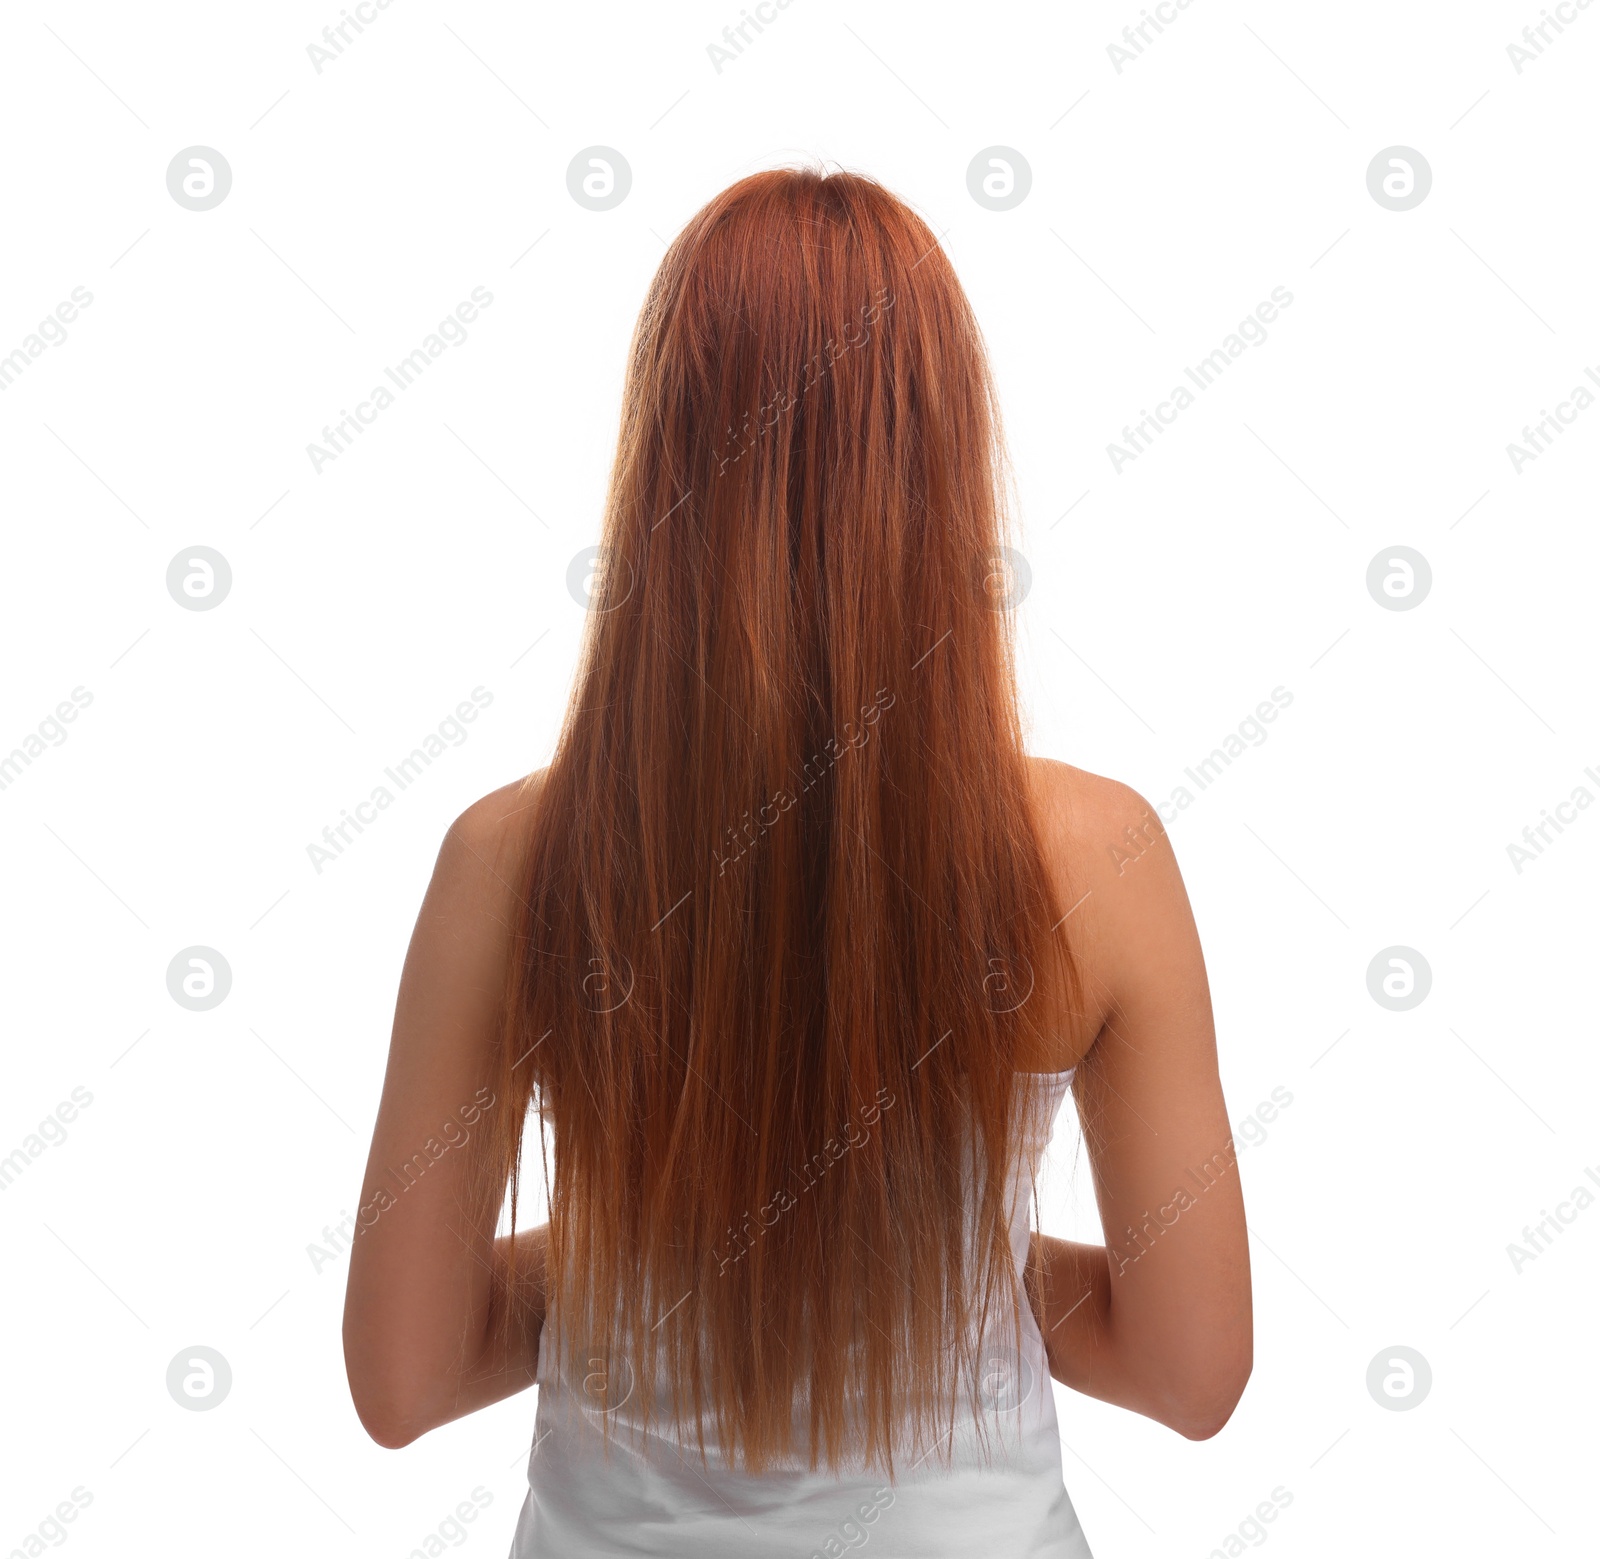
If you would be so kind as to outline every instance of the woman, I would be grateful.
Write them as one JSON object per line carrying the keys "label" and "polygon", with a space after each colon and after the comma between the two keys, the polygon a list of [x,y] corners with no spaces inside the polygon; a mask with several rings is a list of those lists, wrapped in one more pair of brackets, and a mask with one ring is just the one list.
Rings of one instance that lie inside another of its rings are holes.
{"label": "woman", "polygon": [[[390,1448],[538,1382],[537,1424],[515,1554],[833,1555],[870,1540],[881,1555],[1083,1556],[1090,1552],[1065,1491],[1050,1377],[1200,1439],[1224,1425],[1251,1370],[1247,1239],[1198,938],[1171,848],[1147,805],[1127,787],[1023,752],[1003,598],[994,589],[1003,515],[997,416],[980,335],[949,263],[925,224],[868,178],[783,170],[747,177],[702,209],[664,257],[636,328],[584,659],[553,763],[466,810],[446,836],[407,958],[350,1273],[344,1332],[353,1401],[371,1436]],[[1083,1122],[1108,1246],[1029,1233],[1034,1167],[1069,1085]],[[508,1190],[513,1228],[522,1130],[531,1109],[554,1147],[546,1225],[496,1237]]]}

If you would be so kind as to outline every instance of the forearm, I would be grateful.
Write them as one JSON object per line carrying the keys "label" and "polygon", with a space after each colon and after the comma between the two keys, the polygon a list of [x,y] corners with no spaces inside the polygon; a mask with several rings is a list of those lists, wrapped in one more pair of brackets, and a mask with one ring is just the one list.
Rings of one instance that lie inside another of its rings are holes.
{"label": "forearm", "polygon": [[1114,1301],[1109,1255],[1107,1247],[1068,1241],[1034,1232],[1029,1270],[1029,1296],[1044,1339],[1051,1377],[1078,1392],[1177,1427],[1156,1383],[1149,1381],[1138,1367],[1137,1349],[1130,1350]]}
{"label": "forearm", "polygon": [[535,1383],[546,1304],[545,1278],[548,1228],[544,1226],[517,1234],[514,1270],[510,1235],[495,1239],[491,1254],[492,1289],[497,1301],[473,1319],[479,1342],[476,1350],[467,1357],[452,1400],[440,1404],[436,1421],[425,1425],[430,1429],[520,1392]]}
{"label": "forearm", "polygon": [[433,1283],[396,1273],[379,1279],[380,1252],[372,1249],[367,1263],[353,1262],[352,1272],[369,1295],[380,1286],[388,1296],[377,1315],[357,1299],[347,1311],[345,1337],[347,1364],[359,1411],[373,1437],[392,1448],[408,1444],[429,1431],[533,1385],[545,1310],[546,1228],[519,1233],[513,1274],[509,1235],[491,1241],[478,1253],[462,1253],[460,1266],[448,1274],[436,1268]]}
{"label": "forearm", "polygon": [[[1190,1438],[1203,1438],[1221,1426],[1213,1409],[1196,1407],[1196,1389],[1182,1361],[1203,1346],[1192,1338],[1176,1344],[1146,1324],[1142,1336],[1127,1294],[1119,1303],[1107,1248],[1032,1234],[1027,1292],[1042,1333],[1052,1377],[1076,1391],[1153,1419]],[[1219,1336],[1211,1352],[1226,1352],[1227,1337]]]}
{"label": "forearm", "polygon": [[1104,1385],[1109,1371],[1107,1356],[1110,1327],[1111,1292],[1108,1253],[1105,1247],[1069,1241],[1033,1232],[1027,1276],[1028,1296],[1043,1337],[1052,1378],[1072,1388],[1114,1402],[1116,1397],[1094,1387],[1097,1379]]}

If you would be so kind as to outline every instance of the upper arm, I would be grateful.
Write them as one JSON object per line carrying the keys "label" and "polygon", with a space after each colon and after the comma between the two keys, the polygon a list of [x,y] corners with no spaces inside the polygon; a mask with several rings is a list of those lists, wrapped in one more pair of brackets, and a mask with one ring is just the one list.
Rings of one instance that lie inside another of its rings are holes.
{"label": "upper arm", "polygon": [[1067,853],[1081,907],[1068,923],[1088,1006],[1101,1017],[1099,1033],[1077,1071],[1076,1093],[1109,1255],[1112,1327],[1157,1390],[1172,1389],[1204,1420],[1207,1404],[1223,1404],[1225,1418],[1250,1371],[1251,1337],[1248,1249],[1241,1191],[1220,1075],[1210,995],[1199,935],[1173,849],[1154,807],[1124,785],[1057,764],[1056,840]]}
{"label": "upper arm", "polygon": [[344,1322],[345,1352],[352,1393],[361,1420],[382,1443],[404,1443],[454,1400],[486,1302],[494,1220],[470,1217],[475,1161],[467,1146],[496,1102],[490,1088],[517,894],[516,874],[530,788],[521,782],[486,796],[454,821],[443,842],[414,929],[400,981],[385,1077],[362,1192],[357,1236],[352,1249]]}

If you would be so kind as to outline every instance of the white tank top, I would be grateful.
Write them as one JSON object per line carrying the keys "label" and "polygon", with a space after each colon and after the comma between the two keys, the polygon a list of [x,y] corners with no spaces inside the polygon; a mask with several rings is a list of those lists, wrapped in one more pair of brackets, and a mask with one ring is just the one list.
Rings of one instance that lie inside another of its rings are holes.
{"label": "white tank top", "polygon": [[[1042,1335],[1024,1297],[1021,1358],[1013,1360],[1011,1340],[989,1342],[980,1396],[987,1410],[984,1426],[958,1424],[947,1460],[938,1448],[918,1466],[897,1465],[893,1484],[879,1471],[841,1474],[802,1467],[752,1474],[726,1464],[708,1435],[705,1464],[693,1439],[681,1443],[657,1427],[642,1435],[624,1403],[613,1409],[612,1443],[606,1456],[596,1410],[567,1388],[541,1346],[534,1444],[528,1466],[529,1487],[511,1548],[511,1559],[599,1559],[624,1554],[740,1559],[834,1559],[866,1545],[878,1559],[1093,1559],[1064,1484],[1053,1391]],[[1011,1180],[1011,1235],[1019,1285],[1029,1246],[1029,1183],[1071,1079],[1070,1072],[1015,1074],[1030,1103]],[[996,1339],[1010,1323],[1003,1315],[993,1328]]]}

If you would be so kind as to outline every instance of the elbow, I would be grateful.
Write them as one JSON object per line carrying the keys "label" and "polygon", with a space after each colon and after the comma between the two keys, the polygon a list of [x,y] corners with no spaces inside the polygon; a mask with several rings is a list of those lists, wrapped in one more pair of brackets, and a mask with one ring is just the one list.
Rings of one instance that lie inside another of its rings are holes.
{"label": "elbow", "polygon": [[345,1375],[351,1403],[366,1434],[379,1446],[392,1450],[403,1449],[444,1420],[425,1379],[414,1365],[415,1344],[393,1330],[359,1323],[347,1308],[343,1329]]}
{"label": "elbow", "polygon": [[358,1418],[367,1434],[377,1445],[390,1450],[402,1449],[416,1441],[430,1426],[416,1415],[402,1410],[396,1404],[367,1399],[352,1390],[352,1399]]}
{"label": "elbow", "polygon": [[1185,1438],[1192,1441],[1202,1441],[1210,1439],[1218,1434],[1230,1419],[1238,1400],[1236,1397],[1230,1401],[1200,1407],[1168,1419],[1168,1425]]}
{"label": "elbow", "polygon": [[407,1447],[439,1422],[406,1374],[390,1362],[372,1357],[367,1350],[352,1347],[346,1339],[346,1378],[352,1404],[363,1429],[379,1447],[395,1450]]}
{"label": "elbow", "polygon": [[381,1447],[392,1450],[399,1450],[413,1443],[420,1435],[421,1431],[403,1420],[362,1416],[362,1423],[370,1438]]}
{"label": "elbow", "polygon": [[1222,1377],[1215,1379],[1171,1402],[1164,1420],[1175,1431],[1191,1441],[1203,1441],[1215,1437],[1229,1422],[1240,1401],[1251,1374],[1252,1362],[1247,1356],[1240,1364]]}

